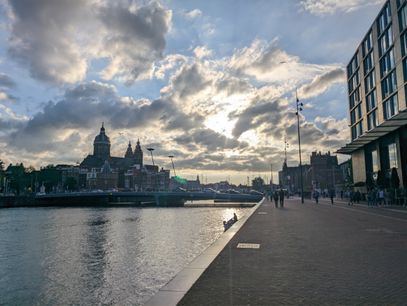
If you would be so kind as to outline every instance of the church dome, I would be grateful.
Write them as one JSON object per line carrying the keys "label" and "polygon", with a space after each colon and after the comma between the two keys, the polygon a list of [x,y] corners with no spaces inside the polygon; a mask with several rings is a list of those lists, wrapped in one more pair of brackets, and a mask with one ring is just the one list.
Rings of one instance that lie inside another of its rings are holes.
{"label": "church dome", "polygon": [[99,133],[100,134],[96,136],[94,142],[94,144],[99,143],[105,143],[110,144],[110,140],[109,138],[105,133],[105,129],[103,123]]}

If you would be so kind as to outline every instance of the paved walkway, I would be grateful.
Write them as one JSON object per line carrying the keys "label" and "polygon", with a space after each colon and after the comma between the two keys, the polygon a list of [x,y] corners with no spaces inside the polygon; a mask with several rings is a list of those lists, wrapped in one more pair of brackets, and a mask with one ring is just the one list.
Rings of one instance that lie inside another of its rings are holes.
{"label": "paved walkway", "polygon": [[[344,304],[389,305],[407,305],[407,215],[382,209],[342,205],[330,205],[326,200],[317,205],[307,200],[303,206],[298,199],[289,199],[283,209],[276,209],[270,202],[265,202],[252,216],[221,252],[184,297],[178,305],[332,305]],[[253,243],[260,244],[260,249],[237,249],[238,243]]]}

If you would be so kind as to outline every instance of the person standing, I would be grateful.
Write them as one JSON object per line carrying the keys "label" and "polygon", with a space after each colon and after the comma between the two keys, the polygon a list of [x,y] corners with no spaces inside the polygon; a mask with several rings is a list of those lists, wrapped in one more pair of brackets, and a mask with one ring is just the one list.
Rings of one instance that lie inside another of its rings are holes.
{"label": "person standing", "polygon": [[284,190],[282,189],[281,188],[279,192],[280,206],[281,208],[284,207],[284,195],[285,197],[284,193]]}
{"label": "person standing", "polygon": [[275,208],[278,208],[278,201],[279,199],[278,192],[276,189],[273,193],[273,197],[275,205]]}

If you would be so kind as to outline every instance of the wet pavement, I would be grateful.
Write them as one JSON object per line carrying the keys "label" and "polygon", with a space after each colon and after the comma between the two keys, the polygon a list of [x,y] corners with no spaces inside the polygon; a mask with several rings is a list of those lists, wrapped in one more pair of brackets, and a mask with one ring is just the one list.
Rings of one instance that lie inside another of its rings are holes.
{"label": "wet pavement", "polygon": [[[299,199],[291,199],[286,201],[284,208],[276,208],[269,202],[264,202],[220,253],[183,298],[178,305],[348,305],[407,305],[407,214],[386,209],[357,206],[349,207],[343,201],[331,206],[327,200],[323,200],[317,205],[310,201],[301,206]],[[243,248],[237,248],[239,242]]]}

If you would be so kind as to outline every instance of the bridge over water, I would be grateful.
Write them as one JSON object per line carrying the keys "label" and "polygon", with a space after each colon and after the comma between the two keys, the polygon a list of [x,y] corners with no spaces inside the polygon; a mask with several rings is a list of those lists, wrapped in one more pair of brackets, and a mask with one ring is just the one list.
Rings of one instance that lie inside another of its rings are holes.
{"label": "bridge over water", "polygon": [[242,194],[235,194],[212,192],[74,192],[72,193],[58,193],[30,196],[4,196],[0,197],[0,207],[19,207],[23,206],[27,207],[44,206],[135,206],[183,206],[186,201],[209,200],[232,202],[258,202],[262,199],[262,195]]}

